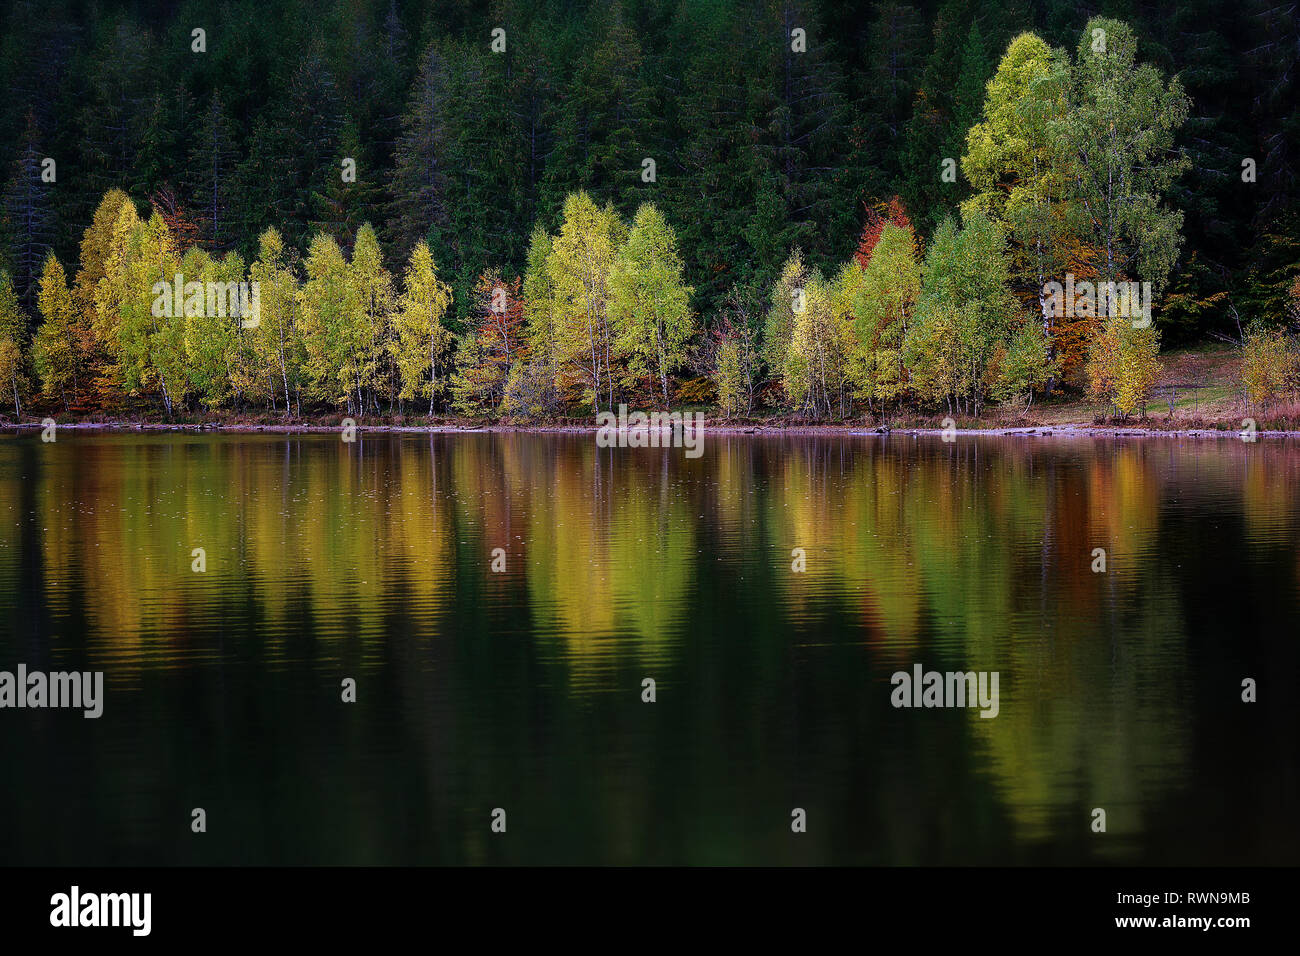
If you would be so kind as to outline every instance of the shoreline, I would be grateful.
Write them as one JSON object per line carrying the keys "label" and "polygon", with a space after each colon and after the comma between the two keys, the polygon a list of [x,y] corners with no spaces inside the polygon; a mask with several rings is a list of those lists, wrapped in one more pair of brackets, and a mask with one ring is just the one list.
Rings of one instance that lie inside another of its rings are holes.
{"label": "shoreline", "polygon": [[[981,437],[1066,438],[1151,438],[1240,439],[1240,428],[1160,428],[1138,425],[1104,425],[1069,423],[1057,425],[990,426],[955,429],[959,435]],[[342,424],[308,423],[191,422],[181,423],[110,421],[57,423],[57,428],[86,432],[120,433],[267,434],[322,434],[339,432]],[[704,421],[703,430],[717,435],[766,437],[829,436],[884,438],[894,435],[941,437],[946,429],[924,426],[875,426],[858,423],[787,425]],[[441,422],[422,425],[371,424],[356,422],[358,433],[387,434],[464,434],[517,433],[579,435],[596,433],[600,427],[595,423],[473,423]],[[0,424],[0,432],[39,432],[45,427],[40,421]],[[1300,430],[1258,430],[1256,438],[1300,438]]]}

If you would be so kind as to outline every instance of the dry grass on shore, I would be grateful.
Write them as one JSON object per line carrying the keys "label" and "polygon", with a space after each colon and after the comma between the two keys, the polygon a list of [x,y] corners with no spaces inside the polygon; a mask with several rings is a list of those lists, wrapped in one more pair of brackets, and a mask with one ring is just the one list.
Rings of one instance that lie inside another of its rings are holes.
{"label": "dry grass on shore", "polygon": [[[988,433],[1014,433],[1049,430],[1076,432],[1235,432],[1242,428],[1245,417],[1253,418],[1259,431],[1300,432],[1300,401],[1294,396],[1266,407],[1246,409],[1240,385],[1240,351],[1228,345],[1211,344],[1162,354],[1163,368],[1145,417],[1117,418],[1107,407],[1075,394],[1037,402],[1030,407],[989,406],[979,417],[954,416],[958,429]],[[272,432],[337,430],[348,416],[333,414],[287,418],[271,411],[228,413],[216,416],[182,415],[168,421],[137,414],[66,415],[53,410],[49,414],[62,425],[119,429],[262,431]],[[681,411],[701,412],[710,430],[735,433],[818,433],[833,431],[941,430],[946,415],[897,410],[878,418],[866,416],[847,421],[818,422],[785,413],[736,417],[719,416],[715,407],[689,406]],[[591,415],[576,415],[541,421],[415,415],[355,416],[358,427],[373,431],[406,431],[519,430],[586,433],[596,427]],[[42,415],[34,413],[15,423],[13,416],[0,414],[0,426],[39,426]]]}

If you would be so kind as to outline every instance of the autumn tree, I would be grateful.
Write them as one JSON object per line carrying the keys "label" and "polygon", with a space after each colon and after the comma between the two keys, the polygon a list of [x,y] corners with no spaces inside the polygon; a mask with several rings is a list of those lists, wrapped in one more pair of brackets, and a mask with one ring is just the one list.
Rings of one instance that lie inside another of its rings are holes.
{"label": "autumn tree", "polygon": [[1013,405],[1022,402],[1026,411],[1032,402],[1036,391],[1047,389],[1050,382],[1060,371],[1060,358],[1052,353],[1049,339],[1040,326],[1026,316],[996,349],[991,365],[990,393],[995,400]]}
{"label": "autumn tree", "polygon": [[[210,410],[241,398],[254,384],[243,347],[243,319],[231,306],[239,301],[222,291],[245,281],[245,267],[242,258],[232,252],[217,260],[201,248],[193,247],[181,259],[180,272],[186,278],[183,312],[185,369],[190,389]],[[195,292],[192,298],[189,293],[191,281]],[[176,303],[175,308],[182,309],[182,303]]]}
{"label": "autumn tree", "polygon": [[854,342],[851,325],[835,307],[837,289],[815,270],[809,277],[802,296],[793,313],[793,326],[784,366],[783,385],[794,407],[806,414],[817,417],[847,414],[850,405],[851,359]]}
{"label": "autumn tree", "polygon": [[370,389],[372,406],[378,412],[378,398],[381,394],[388,398],[390,405],[395,401],[399,390],[396,371],[393,365],[393,328],[391,316],[394,304],[395,292],[392,276],[384,267],[379,243],[374,229],[367,223],[358,231],[348,272],[348,276],[358,313],[348,324],[348,328],[357,380],[358,401],[363,388]]}
{"label": "autumn tree", "polygon": [[540,224],[531,234],[522,286],[525,327],[524,333],[528,356],[527,362],[515,364],[506,386],[504,409],[507,414],[530,417],[552,414],[558,409],[564,386],[564,369],[555,309],[555,289],[548,265],[554,241]]}
{"label": "autumn tree", "polygon": [[1166,206],[1164,196],[1189,163],[1175,148],[1175,137],[1189,114],[1189,101],[1177,76],[1166,84],[1156,66],[1136,63],[1137,39],[1129,26],[1119,21],[1096,17],[1088,22],[1077,47],[1071,78],[1068,109],[1050,123],[1054,148],[1068,152],[1074,225],[1100,251],[1099,274],[1103,281],[1148,280],[1159,292],[1173,266],[1182,241],[1183,214]]}
{"label": "autumn tree", "polygon": [[[105,277],[98,282],[97,309],[100,317],[107,325],[103,332],[110,337],[116,372],[127,394],[142,394],[156,392],[168,417],[183,398],[185,389],[184,320],[183,307],[177,308],[170,293],[181,265],[162,217],[156,213],[141,223],[130,202],[122,205],[105,265]],[[159,286],[167,288],[165,301],[160,295]]]}
{"label": "autumn tree", "polygon": [[429,401],[429,415],[433,414],[437,402],[447,387],[447,358],[453,338],[443,320],[452,302],[451,288],[439,279],[434,261],[427,244],[420,240],[413,248],[404,277],[403,290],[393,315],[395,338],[390,345],[401,383],[399,398],[404,401],[426,396]]}
{"label": "autumn tree", "polygon": [[585,388],[585,399],[598,412],[603,399],[611,407],[615,398],[612,368],[614,341],[609,314],[612,272],[628,231],[610,205],[600,209],[586,192],[569,195],[564,204],[563,220],[559,233],[553,238],[546,262],[550,294],[549,311],[554,324],[561,363],[572,369]]}
{"label": "autumn tree", "polygon": [[148,198],[151,208],[160,215],[167,226],[174,245],[178,252],[183,254],[192,247],[201,244],[201,231],[199,225],[194,222],[178,198],[174,189],[165,184],[150,193]]}
{"label": "autumn tree", "polygon": [[1283,330],[1259,328],[1246,333],[1242,346],[1241,378],[1247,402],[1266,407],[1287,389],[1293,387],[1298,358],[1294,344],[1291,339]]}
{"label": "autumn tree", "polygon": [[760,380],[761,356],[758,343],[757,312],[750,294],[742,287],[733,285],[723,302],[723,306],[706,338],[711,344],[710,376],[717,390],[719,404],[727,417],[742,412],[752,414],[756,388]]}
{"label": "autumn tree", "polygon": [[763,359],[773,376],[783,376],[797,313],[806,306],[806,289],[811,273],[805,263],[801,251],[796,248],[785,263],[778,279],[774,284],[769,299],[769,306],[765,320],[761,351]]}
{"label": "autumn tree", "polygon": [[306,356],[299,319],[298,283],[292,268],[291,250],[287,249],[279,232],[272,227],[264,231],[259,240],[259,253],[249,270],[249,282],[257,283],[260,309],[258,325],[251,332],[251,347],[257,366],[268,379],[268,390],[274,408],[277,394],[282,398],[284,414],[288,415],[293,404],[300,404],[301,377]]}
{"label": "autumn tree", "polygon": [[867,270],[875,248],[887,226],[900,228],[915,236],[913,228],[901,199],[895,196],[886,203],[867,207],[867,216],[854,255],[857,264],[862,270]]}
{"label": "autumn tree", "polygon": [[610,309],[618,355],[628,357],[629,371],[634,375],[653,374],[659,383],[665,407],[669,401],[668,374],[685,361],[687,343],[696,330],[689,303],[694,290],[683,283],[683,267],[674,233],[654,204],[646,203],[638,209],[626,243],[620,250],[610,277],[611,298]]}
{"label": "autumn tree", "polygon": [[350,280],[348,265],[335,239],[319,232],[312,240],[305,262],[306,280],[300,288],[298,309],[302,319],[306,356],[305,369],[317,396],[333,404],[344,404],[349,414],[364,412],[360,366],[357,360],[357,325],[361,311],[355,297],[356,287]]}
{"label": "autumn tree", "polygon": [[1161,369],[1159,357],[1159,332],[1152,323],[1135,323],[1129,316],[1112,315],[1102,318],[1100,331],[1093,341],[1088,360],[1089,393],[1093,399],[1108,401],[1124,418],[1140,410],[1145,415],[1145,407]]}
{"label": "autumn tree", "polygon": [[945,402],[950,411],[958,410],[977,415],[991,387],[996,384],[995,360],[1008,341],[1024,327],[1020,306],[1009,289],[1004,227],[976,209],[965,214],[960,228],[950,219],[943,222],[932,238],[925,261],[914,321],[903,341],[905,364],[919,398],[931,402]]}
{"label": "autumn tree", "polygon": [[901,224],[885,220],[866,250],[861,243],[855,261],[846,266],[840,280],[841,309],[852,323],[856,339],[853,359],[855,380],[860,395],[870,403],[876,401],[883,403],[898,399],[906,386],[903,346],[921,287],[921,272],[915,236],[904,218]]}
{"label": "autumn tree", "polygon": [[21,414],[21,400],[27,389],[23,351],[26,337],[26,317],[8,272],[0,269],[0,382],[11,395],[16,418]]}
{"label": "autumn tree", "polygon": [[37,299],[38,310],[43,320],[36,333],[32,346],[32,363],[45,394],[51,396],[58,395],[66,410],[69,404],[68,397],[70,391],[75,401],[77,391],[81,357],[78,350],[77,313],[64,269],[58,259],[52,253],[47,257],[41,276]]}
{"label": "autumn tree", "polygon": [[[155,282],[164,281],[166,256],[161,235],[154,235],[146,250],[143,240],[143,227],[133,202],[126,200],[120,204],[104,253],[101,277],[95,285],[93,318],[96,324],[95,334],[106,356],[108,379],[115,388],[127,393],[137,393],[149,387],[148,340],[154,324],[152,314],[152,288]],[[149,261],[141,261],[146,253],[156,267],[150,275]]]}
{"label": "autumn tree", "polygon": [[456,409],[470,415],[494,411],[502,404],[513,367],[525,360],[523,328],[523,304],[521,298],[521,280],[505,281],[497,271],[488,271],[481,276],[475,290],[475,300],[471,314],[474,326],[460,338],[451,386]]}
{"label": "autumn tree", "polygon": [[1056,360],[1058,322],[1071,318],[1056,315],[1049,302],[1047,283],[1063,280],[1068,269],[1080,273],[1085,256],[1074,234],[1078,218],[1071,213],[1072,189],[1077,177],[1073,167],[1074,152],[1060,147],[1058,127],[1067,114],[1071,92],[1070,63],[1063,51],[1054,50],[1034,33],[1022,33],[1012,40],[987,87],[981,120],[968,130],[961,168],[975,191],[962,208],[980,211],[1005,225],[1009,237],[1011,283],[1024,302],[1034,302],[1049,345],[1049,360]]}
{"label": "autumn tree", "polygon": [[[113,357],[116,353],[117,305],[123,293],[121,271],[124,261],[126,240],[139,221],[134,204],[122,189],[111,189],[101,199],[81,240],[79,266],[73,288],[73,296],[81,321],[79,349],[88,360],[101,367],[108,365],[110,369],[107,380],[112,380]],[[115,272],[109,277],[110,262]]]}

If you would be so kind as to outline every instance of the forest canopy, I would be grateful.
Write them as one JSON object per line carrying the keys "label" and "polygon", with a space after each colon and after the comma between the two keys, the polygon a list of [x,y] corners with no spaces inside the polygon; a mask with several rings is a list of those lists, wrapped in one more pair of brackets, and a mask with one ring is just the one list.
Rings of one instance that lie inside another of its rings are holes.
{"label": "forest canopy", "polygon": [[[124,395],[161,409],[255,407],[302,414],[303,405],[351,411],[538,415],[620,401],[715,401],[728,413],[752,413],[758,401],[817,418],[881,412],[903,401],[977,414],[986,402],[1025,402],[1060,389],[1088,391],[1126,413],[1144,406],[1160,348],[1249,325],[1253,342],[1294,315],[1300,244],[1296,207],[1296,18],[1267,3],[1079,4],[1069,2],[815,3],[403,3],[379,0],[97,4],[15,2],[0,15],[0,68],[8,91],[0,116],[9,151],[1,209],[0,372],[17,412],[28,399],[67,409],[107,408]],[[1153,322],[1117,321],[1093,307],[1058,315],[1043,290],[1068,276],[1072,283],[1150,286]],[[178,306],[160,318],[155,285],[177,274],[206,285],[256,284],[259,323]]]}

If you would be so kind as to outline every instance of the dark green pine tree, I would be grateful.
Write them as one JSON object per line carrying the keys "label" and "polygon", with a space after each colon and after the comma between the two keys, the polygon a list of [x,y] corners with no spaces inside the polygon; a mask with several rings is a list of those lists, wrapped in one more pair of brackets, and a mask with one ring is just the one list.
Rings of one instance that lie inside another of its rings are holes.
{"label": "dark green pine tree", "polygon": [[44,156],[38,144],[39,135],[33,116],[29,122],[3,196],[3,235],[7,263],[16,293],[30,315],[34,315],[39,281],[45,260],[52,248],[56,233],[56,225],[49,194],[58,184],[43,181]]}
{"label": "dark green pine tree", "polygon": [[1178,140],[1191,163],[1190,171],[1174,183],[1169,202],[1184,213],[1185,249],[1175,266],[1157,319],[1165,346],[1193,341],[1206,328],[1235,326],[1228,314],[1229,273],[1240,268],[1251,236],[1256,185],[1242,182],[1242,158],[1256,153],[1249,136],[1253,125],[1230,120],[1247,106],[1243,90],[1249,86],[1252,72],[1230,50],[1233,42],[1215,16],[1217,4],[1210,0],[1188,0],[1150,20],[1131,24],[1139,31],[1140,57],[1153,63],[1167,75],[1178,74],[1191,100],[1191,111]]}
{"label": "dark green pine tree", "polygon": [[1300,199],[1300,110],[1295,109],[1300,96],[1300,20],[1293,5],[1251,0],[1242,12],[1249,11],[1245,42],[1245,69],[1251,94],[1251,125],[1256,133],[1251,156],[1258,154],[1258,184],[1263,188],[1254,191],[1255,225],[1260,226],[1293,217]]}
{"label": "dark green pine tree", "polygon": [[153,106],[151,65],[157,56],[156,45],[148,32],[125,15],[107,16],[99,22],[93,44],[79,62],[79,69],[85,71],[88,87],[78,101],[76,158],[74,170],[79,189],[84,190],[86,208],[91,209],[109,188],[121,188],[143,196],[143,184],[138,181],[137,153]]}
{"label": "dark green pine tree", "polygon": [[312,193],[324,191],[339,171],[339,138],[344,116],[342,101],[334,76],[326,62],[324,42],[317,36],[308,46],[290,80],[284,105],[288,112],[284,120],[293,137],[292,162],[293,175],[292,208],[288,217],[292,224],[291,233],[300,237],[299,247],[305,247],[312,215]]}
{"label": "dark green pine tree", "polygon": [[[445,58],[438,44],[431,44],[422,55],[418,74],[401,122],[402,131],[396,145],[394,164],[388,191],[391,198],[387,222],[390,253],[398,263],[403,263],[419,240],[428,240],[432,248],[444,248],[450,235],[447,170],[448,137],[444,113],[450,100]],[[435,260],[440,269],[444,264]]]}
{"label": "dark green pine tree", "polygon": [[[516,61],[508,37],[505,51],[493,51],[487,30],[480,37],[445,42],[432,57],[407,114],[392,188],[398,220],[394,233],[403,258],[416,239],[427,239],[442,278],[453,287],[456,318],[466,320],[479,276],[490,267],[517,274],[523,267],[527,237],[520,223],[531,223],[534,204],[533,152],[538,118],[531,70],[518,85],[513,75]],[[521,46],[518,32],[513,45]]]}
{"label": "dark green pine tree", "polygon": [[372,25],[368,13],[362,5],[352,9],[340,25],[340,38],[344,44],[338,78],[338,91],[341,103],[345,105],[349,120],[356,124],[359,132],[370,128],[374,118],[382,109],[379,99],[382,78],[377,69],[384,58],[379,55],[382,37]]}
{"label": "dark green pine tree", "polygon": [[75,254],[82,230],[78,226],[86,193],[77,182],[81,130],[77,123],[65,121],[79,112],[81,84],[85,81],[78,64],[78,46],[85,42],[85,30],[62,0],[18,0],[7,9],[5,27],[0,28],[0,85],[7,93],[0,101],[0,142],[17,145],[23,143],[31,120],[41,132],[41,145],[48,155],[59,160],[61,187],[48,192],[49,212],[54,223],[53,249],[65,263]]}
{"label": "dark green pine tree", "polygon": [[29,116],[34,117],[37,127],[49,134],[56,130],[65,113],[59,93],[68,86],[77,46],[83,39],[83,29],[62,0],[15,0],[5,12],[5,26],[0,31],[0,85],[7,93],[0,101],[0,142],[18,142],[24,133]]}
{"label": "dark green pine tree", "polygon": [[187,156],[194,141],[199,113],[193,97],[184,83],[177,85],[169,94],[155,93],[153,105],[142,139],[137,162],[138,175],[141,185],[148,193],[152,193],[188,169],[177,162],[177,156]]}
{"label": "dark green pine tree", "polygon": [[485,40],[452,43],[447,52],[450,94],[445,101],[447,137],[447,216],[450,228],[431,249],[452,288],[457,318],[463,322],[468,317],[475,282],[492,257],[507,258],[510,252],[510,194],[517,184],[511,182],[511,171],[503,168],[504,156],[499,144],[510,137],[509,113],[504,104],[501,66],[490,61],[494,57]]}
{"label": "dark green pine tree", "polygon": [[980,117],[986,83],[992,76],[1002,51],[992,52],[966,0],[950,0],[940,10],[935,28],[935,47],[927,61],[904,137],[904,173],[901,192],[914,223],[928,231],[949,215],[955,215],[959,203],[970,194],[959,168],[967,131]]}
{"label": "dark green pine tree", "polygon": [[306,231],[295,228],[291,215],[295,205],[294,195],[296,176],[294,165],[295,148],[292,131],[272,114],[258,117],[249,136],[244,158],[237,168],[234,179],[232,215],[241,229],[240,250],[248,259],[256,254],[258,238],[267,227],[273,226],[278,229],[288,245],[302,249]]}
{"label": "dark green pine tree", "polygon": [[[373,158],[384,166],[386,171],[391,169],[392,153],[401,129],[402,108],[410,91],[413,76],[408,31],[397,8],[396,0],[389,0],[379,31],[376,44],[368,65],[373,74],[376,86],[375,101],[365,124],[359,124],[359,128]],[[379,211],[371,221],[377,224],[384,218]]]}
{"label": "dark green pine tree", "polygon": [[314,217],[310,224],[311,232],[323,230],[334,238],[346,255],[350,256],[357,230],[365,223],[374,221],[377,213],[382,210],[382,188],[377,179],[378,173],[362,145],[356,122],[347,116],[344,122],[340,138],[340,156],[334,173],[323,190],[312,192]]}
{"label": "dark green pine tree", "polygon": [[769,0],[755,29],[757,44],[752,56],[755,74],[750,86],[754,146],[760,161],[756,216],[780,205],[784,213],[771,218],[777,234],[752,246],[757,272],[771,281],[792,247],[802,247],[812,264],[828,268],[848,255],[860,217],[865,145],[846,134],[853,128],[833,42],[822,31],[810,7],[791,0]]}
{"label": "dark green pine tree", "polygon": [[948,144],[954,148],[964,149],[966,132],[981,118],[986,87],[996,68],[996,58],[985,39],[977,19],[971,23],[962,53],[959,72],[953,94],[952,117],[950,123]]}
{"label": "dark green pine tree", "polygon": [[[553,146],[552,131],[546,121],[548,103],[552,97],[557,73],[555,44],[558,31],[554,30],[544,21],[539,24],[523,22],[523,16],[514,9],[525,4],[516,4],[502,14],[499,22],[509,24],[509,42],[499,64],[505,72],[505,109],[509,112],[514,141],[503,145],[515,158],[511,165],[517,172],[518,206],[511,229],[520,233],[522,256],[526,258],[527,235],[537,218],[546,159]],[[520,229],[520,223],[529,225],[527,229]],[[522,269],[522,257],[516,261]]]}
{"label": "dark green pine tree", "polygon": [[1044,0],[1041,16],[1041,37],[1051,45],[1072,51],[1078,42],[1080,32],[1091,17],[1100,12],[1107,16],[1114,16],[1122,19],[1132,12],[1115,10],[1112,4],[1107,4],[1102,12],[1097,9],[1097,5],[1083,0]]}
{"label": "dark green pine tree", "polygon": [[856,92],[860,107],[856,112],[864,129],[868,153],[875,165],[883,169],[895,183],[902,171],[902,150],[903,136],[921,76],[927,39],[923,18],[914,5],[890,1],[879,6],[869,28],[865,68],[859,73],[861,86]]}
{"label": "dark green pine tree", "polygon": [[1289,294],[1300,273],[1300,116],[1294,106],[1300,92],[1300,24],[1290,7],[1252,0],[1242,8],[1244,33],[1234,47],[1247,50],[1242,67],[1244,95],[1236,99],[1228,122],[1241,123],[1243,105],[1252,140],[1249,153],[1234,164],[1234,172],[1240,181],[1243,158],[1255,159],[1257,182],[1236,187],[1250,211],[1252,243],[1241,260],[1250,265],[1238,274],[1233,295],[1241,305],[1243,318],[1254,317],[1270,322],[1295,321],[1300,317]]}
{"label": "dark green pine tree", "polygon": [[619,7],[614,8],[602,33],[593,29],[553,108],[550,120],[554,133],[554,144],[547,158],[539,208],[545,221],[555,221],[567,193],[580,189],[588,191],[599,205],[611,201],[625,213],[645,197],[640,189],[645,159],[654,161],[656,178],[662,156],[655,156],[655,105],[652,91],[643,71],[643,55],[637,33],[626,23]]}
{"label": "dark green pine tree", "polygon": [[[764,245],[761,233],[750,234],[755,222],[755,202],[766,174],[753,143],[755,126],[747,58],[753,41],[750,26],[733,12],[717,7],[707,19],[700,10],[683,8],[668,45],[685,53],[676,120],[678,141],[661,160],[661,175],[655,193],[677,234],[689,284],[696,289],[695,308],[705,317],[713,313],[733,285],[751,286],[765,280],[755,267],[754,242]],[[781,249],[763,247],[762,261],[780,259]]]}
{"label": "dark green pine tree", "polygon": [[237,220],[232,214],[233,196],[240,148],[235,140],[235,128],[225,108],[220,91],[213,94],[198,123],[198,129],[189,156],[189,202],[196,215],[205,243],[214,251],[223,252],[233,247],[242,238]]}

